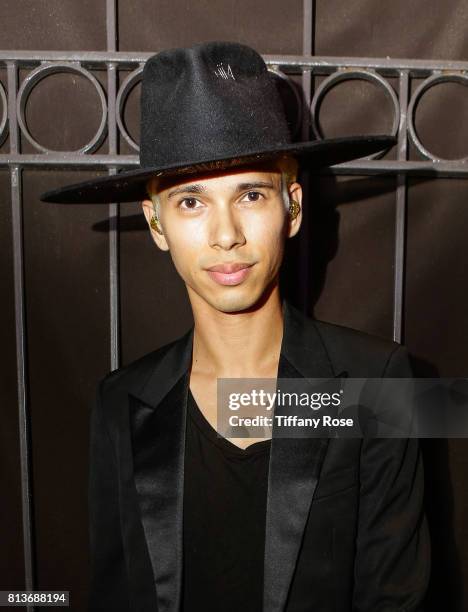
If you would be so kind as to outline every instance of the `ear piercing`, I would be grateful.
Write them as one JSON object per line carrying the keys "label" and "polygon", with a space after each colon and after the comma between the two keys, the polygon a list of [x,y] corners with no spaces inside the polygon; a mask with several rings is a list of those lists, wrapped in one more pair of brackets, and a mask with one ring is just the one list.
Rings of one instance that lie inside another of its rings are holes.
{"label": "ear piercing", "polygon": [[159,220],[157,216],[155,215],[153,215],[150,220],[150,224],[152,229],[156,231],[160,234],[163,234],[162,228],[161,228]]}
{"label": "ear piercing", "polygon": [[298,202],[294,200],[291,200],[290,202],[289,209],[289,213],[292,221],[293,220],[298,216],[298,215],[300,211],[300,206]]}

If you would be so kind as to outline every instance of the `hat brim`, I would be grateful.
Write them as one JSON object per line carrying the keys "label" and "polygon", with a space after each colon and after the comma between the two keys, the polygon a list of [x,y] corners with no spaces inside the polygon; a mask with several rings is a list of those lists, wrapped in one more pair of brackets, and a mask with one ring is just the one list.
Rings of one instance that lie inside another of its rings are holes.
{"label": "hat brim", "polygon": [[234,158],[230,156],[166,165],[160,165],[149,168],[140,168],[71,185],[41,194],[40,200],[44,202],[57,203],[103,203],[140,201],[148,197],[146,186],[147,181],[154,176],[165,176],[188,175],[209,169],[214,162],[219,163],[219,167],[231,167],[274,158],[283,154],[290,154],[299,158],[300,162],[315,168],[325,167],[368,156],[393,146],[397,142],[395,137],[386,135],[375,135],[371,136],[358,136],[319,140],[309,142],[295,143],[278,148],[258,151],[250,151],[246,154],[238,155]]}

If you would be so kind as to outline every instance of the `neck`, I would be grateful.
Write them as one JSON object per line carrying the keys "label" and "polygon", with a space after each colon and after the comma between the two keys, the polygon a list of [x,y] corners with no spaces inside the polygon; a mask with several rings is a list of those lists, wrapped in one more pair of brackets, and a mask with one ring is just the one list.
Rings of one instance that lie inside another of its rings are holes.
{"label": "neck", "polygon": [[277,284],[264,300],[258,305],[244,312],[228,313],[217,310],[197,296],[190,296],[195,322],[194,329],[192,371],[218,377],[268,377],[275,376],[280,354],[283,331],[283,316],[281,300]]}

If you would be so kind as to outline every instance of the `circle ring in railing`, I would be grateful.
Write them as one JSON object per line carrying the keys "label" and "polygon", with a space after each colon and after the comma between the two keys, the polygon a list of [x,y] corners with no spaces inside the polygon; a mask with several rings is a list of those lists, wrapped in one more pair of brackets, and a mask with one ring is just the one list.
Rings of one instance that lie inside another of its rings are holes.
{"label": "circle ring in railing", "polygon": [[273,66],[268,66],[268,71],[283,80],[288,86],[293,93],[296,103],[296,107],[298,111],[295,124],[291,130],[291,135],[293,139],[297,134],[302,121],[302,101],[298,92],[287,75],[279,69],[276,65],[271,65]]}
{"label": "circle ring in railing", "polygon": [[141,76],[143,71],[143,66],[141,66],[129,74],[123,82],[118,92],[116,100],[116,114],[117,124],[120,132],[127,142],[135,151],[139,152],[140,147],[130,135],[127,129],[126,129],[122,115],[124,105],[127,98],[131,91],[137,84],[141,80]]}
{"label": "circle ring in railing", "polygon": [[2,83],[0,83],[0,98],[3,108],[2,117],[0,123],[0,146],[2,145],[6,138],[8,131],[7,121],[8,117],[8,106],[7,97]]}
{"label": "circle ring in railing", "polygon": [[[105,94],[100,84],[94,76],[88,71],[77,64],[61,63],[43,64],[31,72],[24,80],[18,92],[17,109],[17,114],[18,124],[25,138],[37,149],[45,153],[93,153],[102,143],[105,137],[107,124],[107,106]],[[28,98],[34,87],[42,80],[48,76],[57,73],[68,73],[77,74],[87,79],[94,87],[98,94],[101,105],[102,115],[100,124],[96,133],[92,139],[84,146],[78,150],[68,151],[54,150],[46,148],[35,140],[29,131],[25,117],[25,111]]]}
{"label": "circle ring in railing", "polygon": [[421,83],[421,85],[416,89],[411,98],[408,108],[408,115],[407,119],[408,125],[408,129],[411,139],[418,150],[423,156],[435,162],[447,161],[452,162],[464,162],[468,161],[468,156],[455,159],[446,159],[435,156],[429,150],[424,147],[417,134],[416,129],[414,124],[416,108],[423,94],[429,89],[437,84],[445,82],[456,82],[464,85],[468,85],[468,75],[457,73],[446,73],[444,74],[436,74],[431,76]]}
{"label": "circle ring in railing", "polygon": [[[325,79],[316,90],[311,103],[310,110],[312,127],[315,135],[319,140],[324,138],[318,122],[318,112],[320,105],[328,91],[342,81],[358,79],[368,81],[381,87],[391,102],[393,107],[393,119],[391,131],[391,135],[396,136],[398,132],[400,117],[400,108],[397,96],[391,85],[378,73],[365,70],[338,70]],[[377,159],[383,155],[386,151],[382,151],[363,158],[368,160]]]}

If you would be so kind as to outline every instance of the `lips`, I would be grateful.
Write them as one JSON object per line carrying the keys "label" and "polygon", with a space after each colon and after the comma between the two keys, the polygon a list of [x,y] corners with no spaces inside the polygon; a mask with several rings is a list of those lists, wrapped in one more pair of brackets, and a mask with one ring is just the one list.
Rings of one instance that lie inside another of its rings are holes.
{"label": "lips", "polygon": [[217,264],[207,269],[209,276],[217,283],[221,285],[239,285],[247,277],[253,265],[254,264],[240,263],[226,263],[224,264]]}
{"label": "lips", "polygon": [[213,266],[207,269],[214,272],[221,272],[225,274],[230,274],[251,266],[253,264],[241,263],[231,263],[229,264],[219,264]]}

